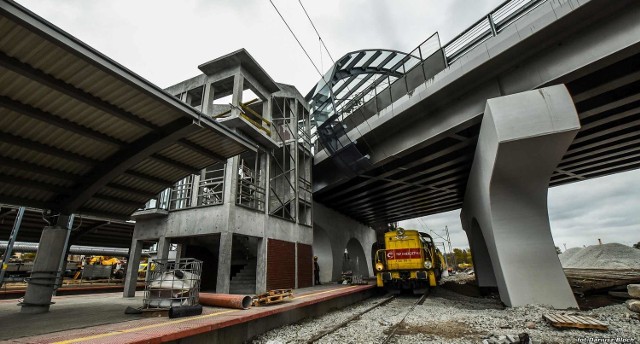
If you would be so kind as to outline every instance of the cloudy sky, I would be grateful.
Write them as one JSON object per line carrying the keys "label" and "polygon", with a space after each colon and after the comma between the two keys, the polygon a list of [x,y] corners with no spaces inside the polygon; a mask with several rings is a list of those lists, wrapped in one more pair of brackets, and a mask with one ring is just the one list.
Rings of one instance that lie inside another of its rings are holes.
{"label": "cloudy sky", "polygon": [[[246,48],[276,81],[295,85],[305,95],[320,77],[293,38],[268,0],[185,0],[181,1],[71,0],[17,0],[23,5],[145,78],[164,88],[199,74],[198,65],[241,48]],[[335,60],[350,51],[367,48],[383,48],[410,51],[435,32],[439,33],[442,44],[447,42],[497,6],[503,0],[414,0],[325,0],[321,1],[301,0]],[[640,241],[640,170],[554,188],[549,190],[549,207],[553,236],[557,245],[570,247],[595,244],[599,238],[606,242],[620,242],[628,245]],[[273,0],[320,70],[324,73],[331,64],[329,57],[320,47],[320,43],[297,0]],[[460,225],[459,210],[402,223],[407,227],[440,231],[448,225],[454,246],[467,248],[468,244]]]}

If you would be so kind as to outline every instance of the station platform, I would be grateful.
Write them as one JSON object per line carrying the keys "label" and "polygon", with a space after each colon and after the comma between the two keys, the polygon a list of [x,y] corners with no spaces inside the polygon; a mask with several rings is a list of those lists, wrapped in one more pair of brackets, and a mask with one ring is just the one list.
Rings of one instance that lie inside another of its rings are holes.
{"label": "station platform", "polygon": [[[125,289],[122,283],[115,284],[113,283],[86,283],[84,284],[78,284],[64,285],[57,290],[57,295],[71,295],[86,294],[109,293],[121,292]],[[25,296],[26,288],[26,284],[22,286],[10,288],[4,288],[0,289],[0,300],[9,299],[17,299]],[[136,290],[144,290],[144,283],[138,283]]]}
{"label": "station platform", "polygon": [[370,297],[377,291],[374,285],[361,285],[353,286],[332,284],[294,290],[294,298],[281,303],[242,310],[204,306],[203,315],[173,319],[165,318],[146,318],[139,315],[125,315],[124,311],[127,306],[136,307],[142,306],[143,292],[137,292],[135,298],[123,298],[121,293],[90,295],[56,296],[50,312],[43,314],[21,314],[15,300],[0,300],[0,343],[164,343],[168,342],[191,343],[242,343],[251,338],[274,328],[297,322],[305,318],[318,316],[336,308],[342,308]]}

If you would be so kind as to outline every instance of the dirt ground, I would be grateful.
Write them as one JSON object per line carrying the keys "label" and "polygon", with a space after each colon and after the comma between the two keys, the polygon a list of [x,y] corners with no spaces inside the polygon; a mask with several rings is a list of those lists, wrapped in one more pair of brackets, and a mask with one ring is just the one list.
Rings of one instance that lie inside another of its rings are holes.
{"label": "dirt ground", "polygon": [[[611,305],[619,304],[623,304],[626,299],[609,295],[609,291],[622,291],[626,290],[626,285],[630,283],[640,283],[640,270],[636,270],[614,271],[610,270],[566,269],[567,278],[581,310],[590,310]],[[441,286],[446,289],[470,297],[483,297],[499,299],[498,288],[479,288],[475,280],[475,276],[461,273],[448,277]]]}

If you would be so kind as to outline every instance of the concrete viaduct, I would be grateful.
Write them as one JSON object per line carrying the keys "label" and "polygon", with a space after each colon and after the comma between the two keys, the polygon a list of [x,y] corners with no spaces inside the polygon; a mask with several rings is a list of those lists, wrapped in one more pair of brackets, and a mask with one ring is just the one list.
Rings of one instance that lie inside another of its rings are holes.
{"label": "concrete viaduct", "polygon": [[[46,210],[39,214],[48,224],[41,233],[40,246],[31,280],[21,311],[28,313],[47,312],[72,232],[80,230],[84,240],[111,227],[128,236],[132,228],[96,219],[83,227],[75,225],[73,213],[125,221],[146,202],[133,230],[129,256],[135,267],[143,246],[155,241],[163,258],[173,244],[216,261],[217,278],[209,283],[214,290],[228,292],[235,286],[228,273],[235,262],[253,264],[251,290],[260,291],[271,286],[298,287],[311,284],[312,255],[328,256],[320,280],[336,279],[346,250],[357,257],[354,269],[365,274],[372,269],[368,250],[376,240],[373,228],[381,232],[388,223],[462,208],[461,220],[473,251],[479,286],[498,287],[503,302],[511,307],[535,302],[565,308],[577,306],[554,250],[547,211],[547,188],[640,167],[640,3],[632,0],[547,0],[507,1],[443,47],[435,34],[410,53],[382,49],[351,52],[340,59],[304,99],[294,87],[274,82],[244,49],[201,65],[202,75],[162,90],[12,1],[0,0],[0,144],[0,203]],[[134,293],[137,272],[130,270],[124,296]],[[221,108],[214,100],[232,94],[232,103]],[[249,88],[257,97],[256,102],[241,98]],[[190,226],[171,226],[189,220]],[[312,150],[314,132],[319,142]],[[0,216],[10,212],[0,206]],[[313,151],[313,183],[310,168]]]}
{"label": "concrete viaduct", "polygon": [[[315,112],[322,149],[315,155],[314,176],[314,200],[362,223],[381,228],[391,222],[462,208],[461,220],[473,251],[479,286],[498,287],[504,304],[512,306],[534,303],[549,304],[559,308],[577,307],[554,248],[547,211],[547,191],[549,187],[637,168],[640,164],[640,4],[634,1],[603,1],[551,0],[525,2],[520,11],[508,10],[508,1],[444,47],[429,50],[429,40],[412,52],[390,62],[375,57],[389,53],[384,51],[363,51],[346,54],[307,96]],[[369,84],[361,84],[365,74]]]}

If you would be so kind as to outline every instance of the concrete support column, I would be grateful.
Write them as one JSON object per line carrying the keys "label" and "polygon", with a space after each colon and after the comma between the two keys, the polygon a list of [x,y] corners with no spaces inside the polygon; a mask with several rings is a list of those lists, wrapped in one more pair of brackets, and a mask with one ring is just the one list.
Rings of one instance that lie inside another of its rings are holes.
{"label": "concrete support column", "polygon": [[232,254],[232,238],[233,234],[230,232],[222,232],[220,236],[220,242],[217,277],[216,290],[217,293],[229,293],[230,283],[231,256]]}
{"label": "concrete support column", "polygon": [[161,237],[158,239],[157,250],[157,259],[160,260],[167,260],[168,258],[169,253],[170,249],[170,239],[165,237]]}
{"label": "concrete support column", "polygon": [[192,180],[192,189],[190,203],[191,203],[191,207],[195,207],[199,205],[198,202],[200,187],[201,176],[202,175],[198,174],[197,175],[193,175]]}
{"label": "concrete support column", "polygon": [[271,171],[270,167],[271,165],[271,161],[272,157],[269,153],[265,151],[265,152],[261,153],[263,157],[262,162],[264,165],[264,182],[263,184],[265,192],[264,199],[265,204],[264,208],[265,214],[269,214],[270,209],[270,203]]}
{"label": "concrete support column", "polygon": [[239,160],[239,156],[235,156],[227,160],[225,168],[224,187],[223,195],[224,199],[224,203],[235,205],[236,201],[236,193],[238,181]]}
{"label": "concrete support column", "polygon": [[184,246],[183,244],[176,244],[176,260],[178,260],[182,258],[182,253]]}
{"label": "concrete support column", "polygon": [[67,236],[67,228],[60,226],[48,226],[43,229],[41,236],[37,253],[21,309],[21,313],[27,313],[32,314],[49,312],[49,310],[56,280],[57,273],[62,255],[66,250],[65,244]]}
{"label": "concrete support column", "polygon": [[[497,284],[490,256],[481,230],[476,221],[468,224],[463,220],[463,228],[466,233],[470,247],[473,253],[472,256],[474,267],[475,276],[479,287],[497,287]],[[461,213],[461,218],[466,218],[464,213]]]}
{"label": "concrete support column", "polygon": [[143,245],[143,242],[138,240],[133,239],[129,252],[129,256],[128,260],[123,294],[123,297],[134,297],[136,289],[138,276],[138,269],[140,262]]}
{"label": "concrete support column", "polygon": [[[547,195],[550,177],[580,128],[579,120],[571,97],[564,84],[488,100],[486,106],[474,159],[466,191],[462,214],[462,221],[472,240],[477,241],[480,232],[484,239],[502,301],[509,306],[519,306],[529,304],[545,304],[561,309],[573,307],[577,305],[558,258],[550,229],[547,204]],[[481,270],[487,268],[486,258],[479,263]],[[481,280],[490,281],[486,275]]]}
{"label": "concrete support column", "polygon": [[234,81],[232,97],[232,102],[231,102],[233,106],[232,111],[232,116],[236,117],[240,115],[239,107],[242,103],[242,94],[244,90],[244,78],[242,74],[238,73],[234,75]]}
{"label": "concrete support column", "polygon": [[204,90],[202,109],[202,113],[209,115],[211,115],[212,114],[211,107],[213,103],[214,95],[214,91],[212,86],[210,82],[206,81],[205,82],[204,86],[203,84]]}
{"label": "concrete support column", "polygon": [[258,294],[263,293],[267,291],[267,244],[268,240],[266,236],[258,240],[257,255],[256,278],[256,293]]}
{"label": "concrete support column", "polygon": [[[272,97],[267,97],[263,102],[262,117],[270,121],[272,120]],[[272,128],[272,132],[274,129],[276,128]]]}

